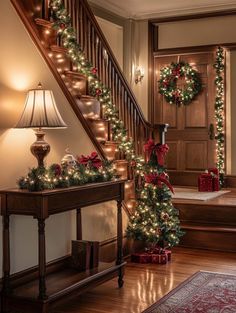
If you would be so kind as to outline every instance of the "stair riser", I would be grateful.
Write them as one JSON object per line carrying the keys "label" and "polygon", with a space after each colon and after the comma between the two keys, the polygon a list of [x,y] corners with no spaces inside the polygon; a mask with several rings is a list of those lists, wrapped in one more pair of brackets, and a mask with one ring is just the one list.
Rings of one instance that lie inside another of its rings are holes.
{"label": "stair riser", "polygon": [[135,185],[134,181],[127,181],[125,184],[125,201],[128,201],[130,199],[134,199],[135,197]]}
{"label": "stair riser", "polygon": [[102,141],[107,141],[108,139],[108,128],[109,126],[107,121],[99,120],[89,120],[89,123],[94,134],[97,140],[101,142]]}
{"label": "stair riser", "polygon": [[47,27],[42,25],[37,25],[37,27],[39,31],[39,35],[42,43],[45,48],[48,48],[52,45],[56,45],[58,39],[56,30],[52,29],[51,27]]}
{"label": "stair riser", "polygon": [[178,204],[174,203],[174,205],[178,210],[179,208],[180,215],[180,219],[183,223],[183,221],[203,223],[213,223],[224,224],[235,225],[236,227],[236,206],[213,206],[189,204]]}
{"label": "stair riser", "polygon": [[236,251],[236,232],[211,231],[201,230],[192,230],[182,228],[182,230],[186,232],[186,234],[182,237],[180,242],[180,246],[186,247],[206,249],[212,250],[227,251]]}
{"label": "stair riser", "polygon": [[68,88],[68,89],[74,97],[80,97],[84,95],[86,95],[87,91],[87,82],[85,78],[72,79],[71,77],[64,76],[64,81]]}
{"label": "stair riser", "polygon": [[50,50],[48,54],[51,59],[55,65],[56,67],[58,72],[62,75],[67,71],[69,71],[71,67],[71,63],[69,59],[63,54],[65,53],[58,52],[54,52]]}
{"label": "stair riser", "polygon": [[90,98],[86,98],[82,97],[77,103],[82,113],[85,118],[91,118],[95,119],[100,118],[100,102],[95,99]]}
{"label": "stair riser", "polygon": [[116,170],[118,175],[119,175],[121,179],[128,179],[128,162],[125,160],[117,160],[119,161],[115,161],[114,166]]}
{"label": "stair riser", "polygon": [[106,142],[102,147],[108,160],[113,161],[111,160],[119,159],[119,151],[116,144],[112,143]]}

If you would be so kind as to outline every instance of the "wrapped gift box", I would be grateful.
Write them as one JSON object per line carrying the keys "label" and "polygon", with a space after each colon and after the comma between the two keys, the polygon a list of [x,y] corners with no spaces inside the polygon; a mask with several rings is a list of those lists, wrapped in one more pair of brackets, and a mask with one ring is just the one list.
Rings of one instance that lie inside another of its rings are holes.
{"label": "wrapped gift box", "polygon": [[198,181],[198,191],[201,192],[206,192],[213,191],[213,182],[212,175],[209,173],[203,173],[199,176]]}
{"label": "wrapped gift box", "polygon": [[219,191],[220,189],[219,176],[219,172],[217,168],[209,168],[208,171],[212,176],[212,185],[213,191]]}
{"label": "wrapped gift box", "polygon": [[132,262],[145,264],[150,263],[152,262],[152,258],[151,254],[144,252],[140,252],[142,253],[135,253],[131,255],[131,260]]}
{"label": "wrapped gift box", "polygon": [[167,254],[152,254],[152,263],[157,264],[166,264],[168,262],[168,258]]}
{"label": "wrapped gift box", "polygon": [[198,190],[201,192],[218,191],[220,190],[219,177],[219,172],[217,168],[209,168],[207,171],[207,172],[201,174],[198,179]]}
{"label": "wrapped gift box", "polygon": [[91,248],[91,243],[87,241],[81,240],[72,240],[72,248],[71,263],[71,267],[79,271],[83,271],[88,269],[90,268]]}
{"label": "wrapped gift box", "polygon": [[169,261],[171,260],[171,251],[166,249],[154,248],[156,249],[148,249],[147,252],[136,253],[131,255],[131,261],[137,263],[141,263],[145,264],[149,263],[158,264],[165,264]]}
{"label": "wrapped gift box", "polygon": [[213,191],[219,191],[220,189],[219,177],[213,177],[212,181],[213,185]]}

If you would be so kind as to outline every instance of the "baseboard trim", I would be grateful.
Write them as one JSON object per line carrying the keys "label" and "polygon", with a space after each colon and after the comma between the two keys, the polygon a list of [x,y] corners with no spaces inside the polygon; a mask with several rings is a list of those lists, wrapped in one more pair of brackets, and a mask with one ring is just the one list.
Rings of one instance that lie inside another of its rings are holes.
{"label": "baseboard trim", "polygon": [[[113,261],[116,257],[116,251],[117,237],[113,237],[106,240],[100,242],[99,247],[100,245],[100,255],[101,261],[105,262],[109,262]],[[13,274],[11,274],[11,284],[14,286],[24,283],[33,279],[37,277],[38,273],[38,266],[36,265],[37,266],[32,266],[32,267]],[[49,274],[66,266],[68,266],[68,263],[70,259],[70,255],[65,255],[67,256],[64,256],[48,262],[47,263],[46,273]],[[125,248],[124,249],[124,258],[128,258],[130,253],[129,249]],[[124,243],[124,247],[127,246],[127,240],[126,236],[123,236]],[[0,278],[0,285],[2,285],[2,278]]]}

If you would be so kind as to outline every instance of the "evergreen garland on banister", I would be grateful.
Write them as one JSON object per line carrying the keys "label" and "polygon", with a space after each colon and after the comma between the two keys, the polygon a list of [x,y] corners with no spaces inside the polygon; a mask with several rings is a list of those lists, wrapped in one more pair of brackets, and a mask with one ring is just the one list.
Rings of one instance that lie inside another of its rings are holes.
{"label": "evergreen garland on banister", "polygon": [[[173,246],[177,244],[182,233],[179,226],[178,211],[173,208],[171,201],[171,192],[172,188],[169,182],[168,175],[164,173],[164,156],[168,150],[168,145],[154,144],[153,140],[149,140],[147,144],[144,146],[146,153],[152,151],[153,157],[146,165],[142,156],[137,156],[135,152],[133,140],[129,138],[123,122],[119,118],[119,112],[113,102],[110,89],[101,82],[97,75],[97,69],[87,60],[83,51],[77,40],[76,33],[72,26],[70,17],[61,0],[51,0],[50,5],[52,10],[54,21],[54,27],[61,38],[63,46],[67,49],[68,55],[79,72],[86,76],[88,80],[90,95],[95,96],[102,105],[105,117],[110,123],[114,140],[118,142],[119,149],[125,153],[126,158],[132,165],[135,169],[135,174],[140,174],[139,179],[138,202],[135,215],[131,217],[131,221],[127,231],[130,236],[139,240],[141,239],[156,244],[167,242],[169,246]],[[148,214],[142,214],[143,209],[148,210]]]}
{"label": "evergreen garland on banister", "polygon": [[137,156],[135,153],[133,140],[129,138],[123,122],[119,118],[119,113],[114,103],[113,102],[110,89],[101,82],[97,75],[97,69],[87,60],[81,47],[76,38],[76,32],[72,26],[71,19],[61,0],[51,0],[50,5],[52,10],[54,21],[53,27],[56,29],[57,33],[61,37],[63,45],[68,50],[68,55],[79,72],[87,77],[89,85],[89,89],[90,95],[96,97],[102,105],[104,112],[104,116],[110,123],[114,140],[118,142],[119,149],[124,152],[127,160],[130,161],[138,173],[141,173],[144,162],[144,160],[141,156]]}

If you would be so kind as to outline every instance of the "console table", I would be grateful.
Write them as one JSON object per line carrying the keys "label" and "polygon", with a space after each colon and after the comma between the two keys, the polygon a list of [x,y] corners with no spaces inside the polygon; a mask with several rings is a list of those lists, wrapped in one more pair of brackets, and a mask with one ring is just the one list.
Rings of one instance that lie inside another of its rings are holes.
{"label": "console table", "polygon": [[[124,264],[122,250],[122,202],[124,198],[124,180],[85,185],[84,186],[74,187],[38,192],[30,192],[23,190],[15,189],[0,191],[1,203],[1,214],[3,218],[3,281],[1,293],[1,312],[4,313],[13,310],[21,312],[32,312],[47,313],[52,303],[74,292],[77,294],[81,293],[106,281],[117,276],[119,287],[123,286]],[[62,257],[61,259],[46,263],[45,227],[45,220],[51,215],[76,209],[77,213],[76,217],[77,221],[77,239],[81,241],[82,235],[81,208],[91,205],[104,202],[116,199],[117,203],[117,260],[113,263],[99,263],[99,267],[82,272],[79,272],[69,267],[69,256]],[[10,233],[9,220],[11,214],[22,215],[27,215],[37,219],[38,229],[38,266],[10,276]]]}

